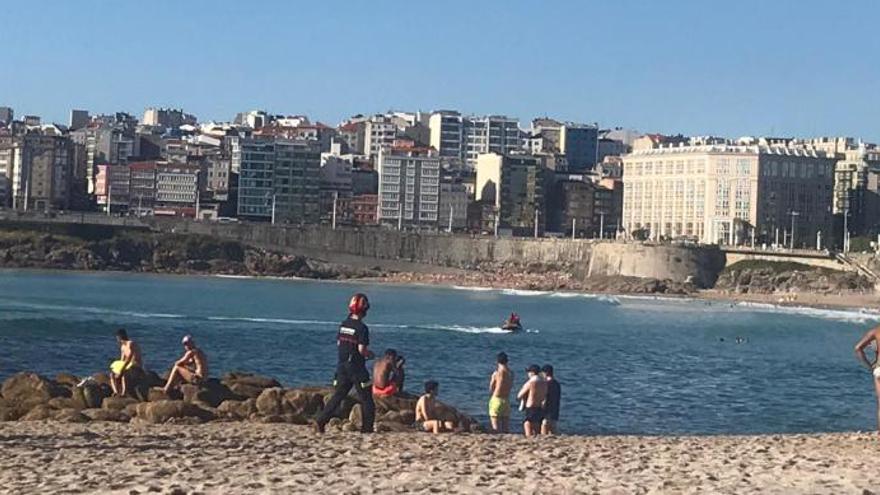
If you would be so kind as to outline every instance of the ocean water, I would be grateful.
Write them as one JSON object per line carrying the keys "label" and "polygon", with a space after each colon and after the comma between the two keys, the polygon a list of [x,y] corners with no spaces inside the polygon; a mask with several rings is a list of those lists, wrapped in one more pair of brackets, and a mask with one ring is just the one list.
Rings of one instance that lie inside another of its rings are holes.
{"label": "ocean water", "polygon": [[[565,432],[587,434],[727,434],[867,430],[875,428],[875,404],[871,375],[856,363],[851,348],[863,331],[880,320],[880,313],[868,311],[824,310],[658,298],[594,296],[566,293],[233,278],[162,276],[134,274],[15,271],[0,271],[0,379],[24,369],[51,375],[64,371],[83,375],[103,370],[117,354],[113,331],[122,326],[142,345],[147,368],[163,371],[180,355],[180,336],[190,332],[208,354],[213,374],[240,369],[278,377],[287,386],[330,383],[335,365],[335,331],[353,291],[367,292],[373,307],[367,320],[375,353],[392,346],[407,357],[407,389],[416,393],[426,378],[440,381],[440,398],[485,421],[488,384],[497,351],[507,351],[519,386],[527,364],[553,364],[563,391],[561,427]],[[527,331],[509,335],[498,328],[502,319],[513,310],[521,315]]]}

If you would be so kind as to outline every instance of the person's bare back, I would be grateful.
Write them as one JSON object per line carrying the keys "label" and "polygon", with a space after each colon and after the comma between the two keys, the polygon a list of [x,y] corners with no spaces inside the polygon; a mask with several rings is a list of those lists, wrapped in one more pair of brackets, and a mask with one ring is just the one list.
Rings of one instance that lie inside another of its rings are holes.
{"label": "person's bare back", "polygon": [[513,374],[507,366],[501,366],[492,374],[491,383],[491,396],[508,399],[513,385]]}
{"label": "person's bare back", "polygon": [[132,366],[142,366],[142,357],[139,345],[133,341],[127,340],[121,344],[121,358],[123,361],[130,362]]}
{"label": "person's bare back", "polygon": [[535,378],[530,378],[523,388],[526,394],[522,394],[526,401],[525,407],[542,407],[547,395],[547,385],[546,381],[539,377]]}
{"label": "person's bare back", "polygon": [[202,350],[198,348],[194,348],[192,351],[192,362],[194,366],[194,372],[199,378],[203,379],[207,378],[208,374],[208,366],[207,359],[205,355]]}

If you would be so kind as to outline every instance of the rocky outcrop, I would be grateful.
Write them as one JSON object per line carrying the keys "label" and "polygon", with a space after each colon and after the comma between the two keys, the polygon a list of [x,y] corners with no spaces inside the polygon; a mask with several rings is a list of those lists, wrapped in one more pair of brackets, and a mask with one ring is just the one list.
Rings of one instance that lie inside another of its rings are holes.
{"label": "rocky outcrop", "polygon": [[[228,373],[220,379],[209,380],[198,386],[184,384],[179,392],[170,397],[159,388],[150,388],[142,400],[131,397],[110,397],[108,386],[100,381],[105,377],[99,375],[83,380],[71,375],[60,376],[53,380],[31,373],[21,373],[8,378],[0,388],[0,421],[48,421],[71,422],[105,421],[112,422],[135,422],[149,424],[197,424],[210,421],[243,421],[305,425],[316,418],[334,391],[331,387],[284,388],[276,379],[245,373]],[[415,396],[405,395],[387,398],[376,398],[376,432],[415,431]],[[359,431],[362,419],[361,405],[352,397],[346,397],[327,426],[338,431]],[[438,403],[437,410],[441,418],[456,423],[462,432],[481,432],[481,426],[472,418],[445,404]]]}
{"label": "rocky outcrop", "polygon": [[236,241],[216,239],[208,236],[142,232],[122,232],[104,239],[87,239],[66,235],[58,235],[25,230],[0,232],[0,267],[88,270],[106,270],[188,274],[199,273],[260,276],[296,277],[318,279],[340,279],[358,277],[377,276],[377,272],[367,269],[355,269],[342,265],[325,262],[301,256],[285,254],[252,247]]}
{"label": "rocky outcrop", "polygon": [[873,283],[867,278],[856,273],[817,268],[795,263],[783,263],[747,261],[736,263],[725,269],[719,277],[715,289],[739,293],[767,294],[782,293],[807,292],[825,294],[833,294],[858,291],[873,291]]}

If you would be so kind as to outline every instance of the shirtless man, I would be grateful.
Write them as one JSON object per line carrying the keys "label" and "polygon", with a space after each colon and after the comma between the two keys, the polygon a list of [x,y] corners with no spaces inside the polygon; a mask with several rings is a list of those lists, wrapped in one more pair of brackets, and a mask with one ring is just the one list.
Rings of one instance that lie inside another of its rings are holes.
{"label": "shirtless man", "polygon": [[116,331],[116,338],[120,348],[120,356],[119,360],[113,362],[110,367],[111,371],[110,382],[113,394],[117,396],[125,396],[127,392],[129,377],[136,368],[141,368],[142,364],[142,359],[140,347],[128,337],[126,330],[121,328]]}
{"label": "shirtless man", "polygon": [[[880,431],[880,366],[878,366],[878,357],[880,357],[880,325],[866,332],[860,340],[856,344],[854,349],[857,359],[870,370],[871,370],[874,378],[875,393],[878,401],[878,431]],[[874,353],[873,360],[869,360],[864,351],[872,345],[874,346]]]}
{"label": "shirtless man", "polygon": [[496,369],[492,374],[490,380],[490,398],[488,407],[491,426],[492,431],[498,433],[508,433],[511,411],[509,399],[510,392],[513,384],[513,374],[508,365],[508,356],[503,351],[497,355],[497,362]]}
{"label": "shirtless man", "polygon": [[424,388],[425,392],[416,403],[415,416],[416,421],[421,423],[424,430],[436,434],[445,431],[451,431],[455,428],[455,424],[450,421],[443,421],[437,417],[435,407],[435,402],[439,387],[436,381],[430,380],[425,383]]}
{"label": "shirtless man", "polygon": [[547,393],[547,384],[545,380],[540,377],[540,367],[534,364],[529,366],[526,370],[528,378],[517,395],[517,399],[525,402],[524,413],[524,431],[526,438],[539,434],[543,418],[543,407]]}
{"label": "shirtless man", "polygon": [[174,365],[170,373],[166,384],[163,391],[167,394],[182,380],[187,383],[197,384],[205,380],[208,374],[207,359],[203,351],[196,347],[194,340],[189,334],[182,338],[182,344],[185,350],[184,354]]}
{"label": "shirtless man", "polygon": [[404,359],[393,349],[387,349],[383,357],[374,363],[372,394],[377,397],[389,397],[398,394],[402,389],[404,376],[403,371]]}

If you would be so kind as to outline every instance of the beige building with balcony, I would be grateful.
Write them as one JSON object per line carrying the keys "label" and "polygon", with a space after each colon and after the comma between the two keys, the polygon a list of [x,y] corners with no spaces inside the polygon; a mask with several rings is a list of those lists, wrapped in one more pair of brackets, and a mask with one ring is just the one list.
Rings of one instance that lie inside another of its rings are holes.
{"label": "beige building with balcony", "polygon": [[629,234],[642,230],[651,238],[689,238],[704,243],[739,244],[762,243],[791,245],[794,231],[794,246],[816,247],[817,235],[827,238],[831,230],[833,186],[835,160],[821,151],[798,149],[781,146],[714,144],[697,146],[682,146],[639,150],[623,157],[624,198],[623,203],[623,226]]}

